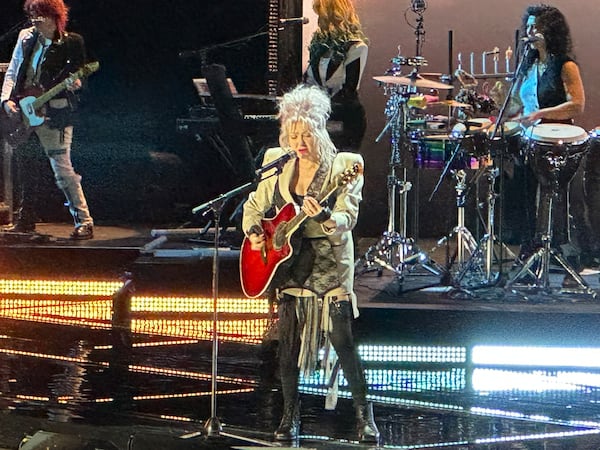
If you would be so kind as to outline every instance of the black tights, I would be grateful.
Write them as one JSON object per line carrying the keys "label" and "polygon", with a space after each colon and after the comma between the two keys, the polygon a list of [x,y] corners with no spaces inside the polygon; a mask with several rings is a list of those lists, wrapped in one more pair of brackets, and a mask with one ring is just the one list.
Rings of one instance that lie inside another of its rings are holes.
{"label": "black tights", "polygon": [[[366,404],[366,395],[367,391],[365,378],[353,337],[352,330],[352,307],[349,301],[331,302],[329,309],[332,325],[329,335],[332,344],[337,354],[355,404],[357,406]],[[296,305],[294,300],[285,299],[280,302],[278,307],[279,327],[279,364],[284,402],[284,408],[292,408],[298,400],[298,379],[299,375],[298,360],[300,349],[300,329],[296,315]]]}

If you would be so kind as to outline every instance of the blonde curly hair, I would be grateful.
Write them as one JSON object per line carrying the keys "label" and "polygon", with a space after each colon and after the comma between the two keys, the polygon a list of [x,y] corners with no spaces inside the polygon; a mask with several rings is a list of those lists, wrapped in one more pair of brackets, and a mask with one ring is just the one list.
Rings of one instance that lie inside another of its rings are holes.
{"label": "blonde curly hair", "polygon": [[289,129],[295,122],[302,122],[310,129],[313,134],[320,162],[331,163],[337,152],[327,130],[326,125],[331,113],[331,100],[327,93],[319,87],[300,84],[284,95],[278,105],[278,118],[280,122],[280,128],[279,143],[282,148],[289,148]]}

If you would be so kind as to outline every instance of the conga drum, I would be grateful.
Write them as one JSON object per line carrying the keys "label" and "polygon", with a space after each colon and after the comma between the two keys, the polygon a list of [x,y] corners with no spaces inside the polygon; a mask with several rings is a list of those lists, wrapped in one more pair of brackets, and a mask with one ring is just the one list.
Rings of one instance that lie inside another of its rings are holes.
{"label": "conga drum", "polygon": [[[525,155],[538,181],[540,190],[540,197],[537,214],[536,229],[536,235],[543,235],[550,229],[553,235],[552,243],[555,247],[569,242],[569,184],[588,148],[589,135],[584,129],[574,125],[553,123],[543,123],[527,128],[523,134]],[[552,221],[548,223],[551,213]]]}

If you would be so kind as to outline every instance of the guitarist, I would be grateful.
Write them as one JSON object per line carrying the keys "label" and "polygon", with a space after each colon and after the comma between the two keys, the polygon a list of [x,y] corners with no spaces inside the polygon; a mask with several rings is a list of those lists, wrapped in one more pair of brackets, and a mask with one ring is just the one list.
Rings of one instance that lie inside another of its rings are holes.
{"label": "guitarist", "polygon": [[[337,152],[326,129],[326,124],[331,112],[331,102],[326,92],[318,87],[300,85],[284,95],[279,104],[280,135],[279,140],[281,147],[270,149],[265,153],[263,167],[291,150],[296,155],[283,165],[280,175],[268,177],[271,171],[265,171],[262,180],[244,205],[242,226],[253,251],[261,252],[266,244],[261,222],[270,209],[278,210],[291,202],[309,217],[296,232],[299,242],[292,246],[293,254],[289,266],[281,266],[275,282],[278,302],[279,364],[284,404],[283,416],[274,438],[280,441],[292,441],[298,439],[299,427],[298,380],[299,370],[308,375],[315,369],[320,348],[332,345],[336,351],[352,394],[356,412],[358,436],[362,442],[377,442],[379,435],[372,413],[372,406],[366,403],[367,386],[351,330],[352,319],[358,316],[357,302],[353,289],[354,267],[354,248],[352,231],[357,221],[362,194],[363,178],[361,174],[346,184],[340,184],[325,206],[317,200],[336,178],[352,165],[363,165],[362,156],[353,153]],[[334,400],[328,403],[331,409],[336,406]],[[332,362],[325,361],[323,368]]]}
{"label": "guitarist", "polygon": [[[91,239],[93,235],[93,222],[81,184],[81,176],[74,171],[70,157],[73,132],[73,114],[76,104],[75,91],[81,88],[82,83],[79,79],[67,83],[67,89],[49,101],[45,112],[37,113],[45,116],[44,124],[34,128],[29,139],[16,149],[15,153],[20,188],[16,195],[18,206],[15,222],[7,231],[24,232],[34,232],[36,216],[34,204],[41,165],[40,157],[41,149],[49,160],[57,185],[63,192],[75,226],[70,238],[78,240]],[[6,72],[0,98],[3,110],[13,122],[21,117],[18,100],[36,89],[46,90],[60,83],[85,63],[84,41],[80,35],[65,31],[68,15],[68,9],[62,0],[25,0],[24,10],[33,25],[21,31]]]}

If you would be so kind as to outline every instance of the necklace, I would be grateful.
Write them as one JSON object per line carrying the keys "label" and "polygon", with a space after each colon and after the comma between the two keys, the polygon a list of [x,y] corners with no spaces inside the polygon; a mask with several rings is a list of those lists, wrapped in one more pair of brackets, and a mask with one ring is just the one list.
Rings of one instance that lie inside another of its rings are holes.
{"label": "necklace", "polygon": [[537,68],[540,75],[542,75],[546,70],[548,65],[547,61],[543,61],[538,60],[536,64],[537,64]]}

